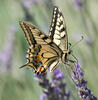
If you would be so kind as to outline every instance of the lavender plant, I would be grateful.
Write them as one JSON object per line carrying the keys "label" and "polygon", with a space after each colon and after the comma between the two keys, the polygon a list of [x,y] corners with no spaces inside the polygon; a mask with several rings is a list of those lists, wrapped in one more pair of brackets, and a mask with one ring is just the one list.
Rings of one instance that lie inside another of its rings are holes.
{"label": "lavender plant", "polygon": [[51,81],[47,78],[47,74],[46,73],[41,75],[36,75],[36,79],[41,87],[44,88],[43,92],[40,97],[40,100],[69,100],[70,96],[70,93],[66,91],[66,83],[63,82],[64,78],[63,72],[62,74],[59,70],[60,69],[56,69],[53,73]]}
{"label": "lavender plant", "polygon": [[[60,69],[56,69],[53,73],[51,78],[51,82],[47,77],[47,74],[46,73],[39,75],[35,75],[35,78],[38,82],[41,87],[44,88],[43,92],[40,96],[40,100],[70,100],[70,93],[68,92],[66,92],[66,83],[63,82],[64,78],[63,72],[62,74],[59,70]],[[72,74],[72,78],[74,82],[79,95],[82,100],[98,100],[98,98],[94,96],[94,95],[91,90],[87,87],[87,82],[84,78],[84,73],[80,67],[79,64],[75,64],[77,65],[74,67],[73,66]]]}
{"label": "lavender plant", "polygon": [[79,96],[83,99],[81,100],[98,100],[98,98],[94,96],[91,90],[90,89],[89,90],[87,86],[87,82],[84,78],[84,74],[82,70],[79,65],[80,64],[76,64],[76,65],[73,69],[72,74],[72,78],[74,81],[76,88],[78,91]]}

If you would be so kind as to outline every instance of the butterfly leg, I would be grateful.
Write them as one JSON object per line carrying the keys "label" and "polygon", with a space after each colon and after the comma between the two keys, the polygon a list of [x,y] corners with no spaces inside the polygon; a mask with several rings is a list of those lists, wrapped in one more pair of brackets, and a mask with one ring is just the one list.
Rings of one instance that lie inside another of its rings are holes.
{"label": "butterfly leg", "polygon": [[68,61],[64,63],[65,65],[70,66],[71,66],[71,69],[73,69],[73,64],[74,66],[76,62],[77,63],[76,61],[69,59],[68,60]]}
{"label": "butterfly leg", "polygon": [[68,66],[72,66],[68,63],[67,62],[63,63]]}
{"label": "butterfly leg", "polygon": [[76,63],[78,63],[78,59],[72,54],[72,56],[76,61]]}

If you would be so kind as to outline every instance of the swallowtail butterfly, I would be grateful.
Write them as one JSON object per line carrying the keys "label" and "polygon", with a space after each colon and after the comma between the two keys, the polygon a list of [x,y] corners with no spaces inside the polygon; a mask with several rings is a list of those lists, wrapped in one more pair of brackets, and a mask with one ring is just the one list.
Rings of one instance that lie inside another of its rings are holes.
{"label": "swallowtail butterfly", "polygon": [[53,10],[53,14],[51,26],[50,27],[49,36],[48,36],[41,31],[33,25],[23,21],[20,21],[19,23],[21,27],[25,34],[26,39],[29,45],[29,48],[26,55],[27,63],[24,65],[20,67],[28,66],[32,68],[33,68],[34,72],[38,74],[40,74],[46,72],[47,69],[50,68],[50,71],[54,71],[57,67],[60,62],[65,63],[66,63],[70,60],[68,60],[68,56],[71,52],[72,51],[68,49],[68,38],[66,30],[66,27],[64,22],[64,18],[62,14],[62,13],[59,8],[55,6]]}

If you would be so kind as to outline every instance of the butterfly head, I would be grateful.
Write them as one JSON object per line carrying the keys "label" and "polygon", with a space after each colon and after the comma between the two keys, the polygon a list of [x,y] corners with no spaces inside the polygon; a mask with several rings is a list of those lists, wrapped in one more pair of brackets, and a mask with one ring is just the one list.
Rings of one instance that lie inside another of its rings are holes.
{"label": "butterfly head", "polygon": [[70,48],[69,51],[64,53],[63,53],[62,57],[62,61],[65,63],[69,61],[69,59],[68,61],[70,54],[71,56],[73,52]]}
{"label": "butterfly head", "polygon": [[69,49],[68,54],[69,55],[70,55],[74,52],[73,51]]}

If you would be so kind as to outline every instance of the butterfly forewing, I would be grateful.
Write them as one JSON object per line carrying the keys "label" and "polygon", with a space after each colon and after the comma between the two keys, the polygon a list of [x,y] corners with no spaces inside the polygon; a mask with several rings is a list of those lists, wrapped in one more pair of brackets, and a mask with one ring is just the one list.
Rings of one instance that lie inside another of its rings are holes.
{"label": "butterfly forewing", "polygon": [[61,49],[64,53],[67,53],[68,49],[68,38],[65,24],[64,23],[64,19],[62,13],[58,7],[54,7],[52,21],[50,28],[49,35],[53,42],[57,44]]}
{"label": "butterfly forewing", "polygon": [[28,66],[29,66],[33,68],[35,72],[40,73],[41,73],[45,72],[48,67],[50,67],[50,70],[53,71],[56,67],[59,62],[59,58],[61,58],[62,52],[62,50],[54,43],[53,42],[50,38],[34,26],[26,22],[21,21],[20,23],[21,27],[23,30],[25,34],[25,36],[30,46],[27,52],[26,59],[27,57],[28,62],[24,65],[21,67]]}
{"label": "butterfly forewing", "polygon": [[25,34],[25,36],[30,46],[33,45],[34,46],[36,44],[47,44],[52,42],[49,38],[48,40],[48,36],[46,35],[38,29],[33,25],[30,24],[26,22],[21,21],[19,22],[21,27],[23,30]]}

